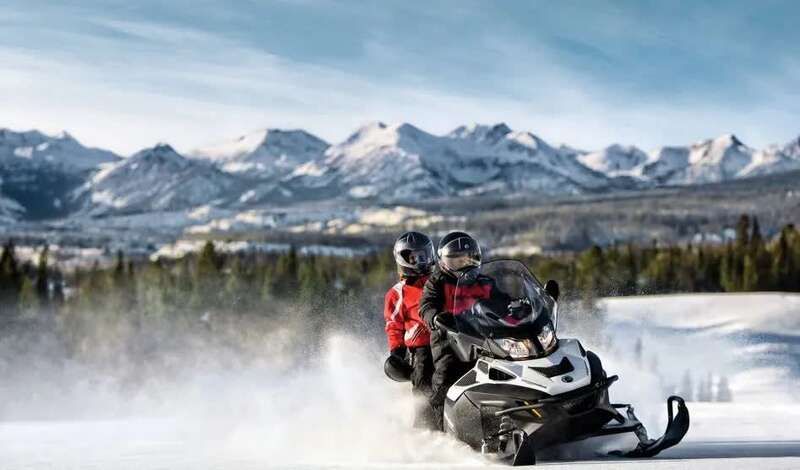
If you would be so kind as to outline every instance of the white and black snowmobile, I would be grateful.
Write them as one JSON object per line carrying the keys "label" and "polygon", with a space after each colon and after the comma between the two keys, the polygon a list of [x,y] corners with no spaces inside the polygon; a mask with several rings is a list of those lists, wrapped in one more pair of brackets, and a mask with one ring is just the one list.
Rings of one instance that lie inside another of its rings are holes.
{"label": "white and black snowmobile", "polygon": [[597,355],[584,349],[578,339],[557,339],[559,289],[557,283],[550,281],[543,286],[520,261],[499,260],[487,263],[459,281],[453,305],[458,313],[445,321],[437,321],[437,326],[446,332],[453,348],[463,361],[474,363],[474,367],[461,377],[448,391],[444,411],[444,430],[489,457],[516,465],[535,464],[537,454],[559,445],[602,436],[629,434],[635,444],[626,449],[616,450],[610,454],[627,457],[651,457],[681,441],[689,428],[689,413],[682,398],[674,396],[668,398],[668,422],[665,434],[657,439],[651,439],[630,405],[610,403],[608,389],[619,377],[607,376]]}

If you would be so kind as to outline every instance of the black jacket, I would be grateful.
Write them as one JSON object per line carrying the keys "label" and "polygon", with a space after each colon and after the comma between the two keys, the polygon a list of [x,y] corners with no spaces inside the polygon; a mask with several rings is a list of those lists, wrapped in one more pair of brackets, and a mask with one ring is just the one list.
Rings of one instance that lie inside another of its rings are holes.
{"label": "black jacket", "polygon": [[446,300],[448,295],[452,296],[454,295],[458,280],[442,270],[437,266],[429,277],[423,288],[419,309],[420,315],[431,330],[434,330],[433,320],[437,313],[441,313],[446,311],[446,306],[450,303]]}

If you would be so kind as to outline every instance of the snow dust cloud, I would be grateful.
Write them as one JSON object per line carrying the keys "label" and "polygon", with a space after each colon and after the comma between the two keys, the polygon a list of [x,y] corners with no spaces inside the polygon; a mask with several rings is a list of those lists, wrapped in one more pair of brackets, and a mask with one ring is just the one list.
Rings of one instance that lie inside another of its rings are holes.
{"label": "snow dust cloud", "polygon": [[0,340],[0,450],[10,468],[25,468],[33,455],[42,462],[62,468],[107,468],[110,458],[116,467],[143,468],[153,464],[147,455],[162,454],[159,464],[172,468],[193,468],[215,462],[225,466],[236,461],[236,468],[294,465],[353,465],[373,463],[475,464],[477,456],[461,444],[440,433],[412,429],[413,407],[409,384],[397,384],[384,377],[385,342],[379,327],[371,323],[322,327],[299,305],[282,320],[254,318],[219,319],[197,318],[189,322],[157,321],[140,323],[135,326],[106,325],[107,331],[88,331],[81,334],[103,340],[76,351],[60,337],[63,333],[56,324]]}

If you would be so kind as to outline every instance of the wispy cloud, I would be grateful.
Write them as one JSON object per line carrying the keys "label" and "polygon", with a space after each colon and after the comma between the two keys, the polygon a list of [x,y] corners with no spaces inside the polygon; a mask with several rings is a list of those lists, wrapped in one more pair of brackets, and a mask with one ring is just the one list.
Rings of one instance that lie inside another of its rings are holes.
{"label": "wispy cloud", "polygon": [[[592,149],[618,141],[650,146],[685,142],[732,131],[753,145],[785,140],[799,133],[798,67],[791,50],[771,52],[768,65],[752,67],[753,45],[721,40],[742,22],[722,14],[712,21],[693,20],[673,25],[646,22],[640,7],[616,3],[593,17],[577,4],[566,4],[557,12],[523,5],[505,12],[468,2],[435,4],[428,8],[319,3],[303,4],[277,2],[263,6],[256,12],[204,2],[197,17],[186,5],[158,13],[136,6],[122,13],[87,2],[78,9],[44,7],[34,16],[20,3],[0,23],[6,34],[0,37],[0,126],[54,130],[65,128],[88,143],[129,153],[163,139],[184,150],[259,127],[304,127],[336,142],[366,120],[409,121],[435,132],[445,132],[462,123],[506,121],[515,128],[531,130],[550,140]],[[725,50],[743,62],[726,65],[720,58]],[[685,35],[703,25],[694,39]],[[525,31],[526,14],[528,21],[538,27]],[[748,32],[754,41],[764,32]]]}

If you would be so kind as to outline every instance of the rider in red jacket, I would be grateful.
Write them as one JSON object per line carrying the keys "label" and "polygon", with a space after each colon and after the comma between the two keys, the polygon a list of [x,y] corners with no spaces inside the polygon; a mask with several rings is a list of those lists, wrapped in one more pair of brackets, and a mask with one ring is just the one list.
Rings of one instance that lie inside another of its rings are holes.
{"label": "rider in red jacket", "polygon": [[422,294],[422,290],[428,276],[424,275],[416,277],[403,278],[392,287],[385,295],[384,312],[384,317],[386,321],[385,329],[389,345],[390,351],[406,348],[428,347],[430,342],[430,333],[424,322],[419,315],[419,301]]}
{"label": "rider in red jacket", "polygon": [[384,308],[385,329],[391,354],[387,364],[393,363],[403,368],[409,367],[407,358],[410,358],[410,377],[413,393],[418,399],[415,416],[415,426],[431,428],[437,424],[430,405],[433,365],[430,347],[430,332],[426,324],[419,315],[419,303],[423,288],[435,263],[433,245],[429,237],[419,232],[406,232],[395,241],[393,252],[401,279],[386,293]]}

